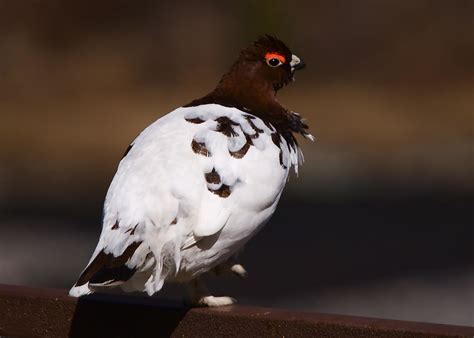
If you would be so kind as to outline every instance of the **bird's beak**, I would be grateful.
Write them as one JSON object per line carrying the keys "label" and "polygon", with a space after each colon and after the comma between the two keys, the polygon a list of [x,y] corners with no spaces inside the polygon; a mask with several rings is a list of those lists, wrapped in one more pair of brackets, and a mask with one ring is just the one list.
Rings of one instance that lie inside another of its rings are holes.
{"label": "bird's beak", "polygon": [[306,66],[305,64],[300,58],[293,54],[290,63],[291,69],[293,73],[295,70],[299,70],[304,68]]}

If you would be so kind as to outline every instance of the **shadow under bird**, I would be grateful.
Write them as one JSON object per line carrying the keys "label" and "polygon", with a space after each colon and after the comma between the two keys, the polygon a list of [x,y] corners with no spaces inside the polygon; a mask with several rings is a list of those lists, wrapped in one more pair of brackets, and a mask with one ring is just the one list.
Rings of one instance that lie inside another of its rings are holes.
{"label": "shadow under bird", "polygon": [[296,173],[303,157],[294,134],[300,134],[308,139],[314,140],[300,115],[283,107],[276,98],[277,91],[293,80],[295,71],[304,67],[304,63],[280,39],[265,35],[241,51],[237,59],[212,92],[169,113],[150,125],[131,143],[119,165],[105,199],[103,225],[99,241],[90,261],[69,293],[75,297],[117,287],[124,291],[144,291],[151,295],[160,290],[165,282],[188,283],[192,304],[206,306],[231,305],[235,300],[230,297],[214,297],[205,287],[202,278],[206,273],[232,272],[244,278],[247,271],[236,261],[236,254],[267,222],[274,212],[292,166]]}

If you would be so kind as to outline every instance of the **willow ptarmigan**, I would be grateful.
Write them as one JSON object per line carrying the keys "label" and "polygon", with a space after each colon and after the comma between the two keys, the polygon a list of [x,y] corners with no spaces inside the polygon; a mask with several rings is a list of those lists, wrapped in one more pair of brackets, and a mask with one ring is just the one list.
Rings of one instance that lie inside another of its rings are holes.
{"label": "willow ptarmigan", "polygon": [[235,299],[228,297],[214,297],[205,288],[201,277],[206,273],[229,270],[242,277],[246,276],[246,271],[235,259],[236,252],[265,225],[274,212],[292,166],[296,172],[302,155],[294,134],[313,140],[299,114],[284,108],[276,98],[277,91],[294,79],[294,72],[304,67],[304,63],[281,41],[271,36],[263,36],[243,50],[236,61],[211,93],[170,112],[146,128],[128,147],[110,186],[105,200],[102,232],[92,258],[70,291],[71,296],[79,296],[106,289],[119,288],[125,291],[145,291],[150,295],[160,290],[165,282],[177,282],[188,283],[193,304],[207,306],[231,305]]}

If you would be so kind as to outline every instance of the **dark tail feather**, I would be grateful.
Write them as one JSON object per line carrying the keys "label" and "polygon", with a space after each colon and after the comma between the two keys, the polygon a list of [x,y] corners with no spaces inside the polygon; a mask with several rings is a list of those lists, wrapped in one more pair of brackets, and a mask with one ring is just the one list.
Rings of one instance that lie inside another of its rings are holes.
{"label": "dark tail feather", "polygon": [[125,264],[133,255],[142,242],[134,242],[126,248],[126,249],[120,256],[116,257],[110,253],[107,254],[102,250],[90,264],[86,268],[82,273],[76,283],[76,286],[80,286],[89,282],[91,284],[101,284],[105,286],[112,284],[120,284],[125,282],[133,276],[137,269],[127,267]]}

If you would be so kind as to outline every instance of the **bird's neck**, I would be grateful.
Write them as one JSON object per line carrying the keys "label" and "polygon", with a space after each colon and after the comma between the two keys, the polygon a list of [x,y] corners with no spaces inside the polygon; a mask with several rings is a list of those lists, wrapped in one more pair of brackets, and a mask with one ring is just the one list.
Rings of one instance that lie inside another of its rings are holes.
{"label": "bird's neck", "polygon": [[194,106],[213,103],[222,105],[228,107],[234,107],[238,109],[252,114],[276,126],[287,121],[289,115],[288,110],[279,103],[276,97],[276,92],[271,83],[262,81],[255,81],[255,77],[242,75],[242,72],[234,70],[224,75],[214,90],[207,95],[199,99],[193,101],[186,106]]}

